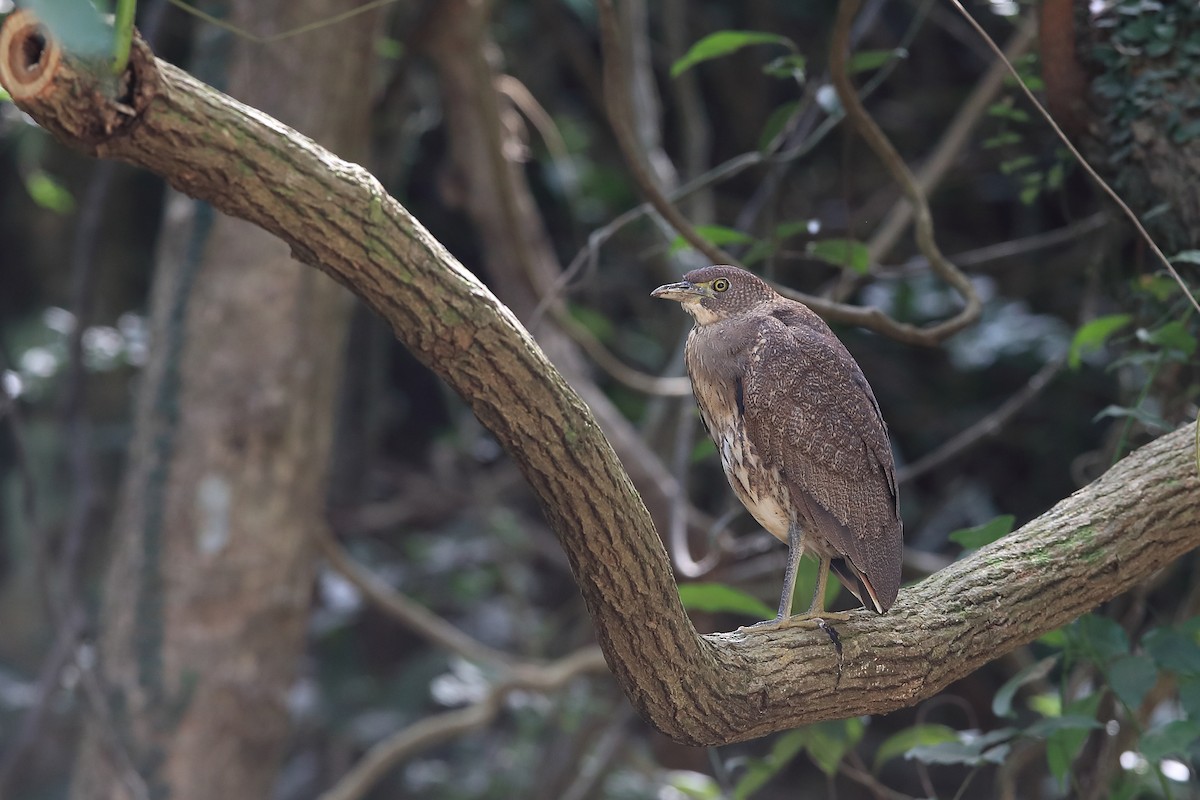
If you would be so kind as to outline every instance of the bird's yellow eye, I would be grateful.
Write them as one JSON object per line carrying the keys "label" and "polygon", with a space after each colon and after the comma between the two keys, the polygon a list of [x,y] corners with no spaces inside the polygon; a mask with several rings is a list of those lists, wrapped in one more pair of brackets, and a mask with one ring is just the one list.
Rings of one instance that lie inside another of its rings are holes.
{"label": "bird's yellow eye", "polygon": [[718,278],[713,281],[711,285],[716,292],[724,292],[729,289],[730,284],[729,280],[722,278]]}

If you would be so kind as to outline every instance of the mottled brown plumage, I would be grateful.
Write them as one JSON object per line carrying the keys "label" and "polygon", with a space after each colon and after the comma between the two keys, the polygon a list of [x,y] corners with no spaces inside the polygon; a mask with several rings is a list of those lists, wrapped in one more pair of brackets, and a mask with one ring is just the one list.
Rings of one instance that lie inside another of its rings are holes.
{"label": "mottled brown plumage", "polygon": [[730,266],[713,266],[689,272],[682,282],[659,287],[652,296],[679,301],[697,323],[687,338],[686,362],[702,418],[719,451],[727,478],[739,499],[766,530],[789,544],[790,554],[778,619],[789,616],[797,562],[804,551],[814,554],[820,561],[818,585],[808,617],[822,614],[824,581],[831,566],[860,602],[882,614],[898,596],[903,536],[893,466],[886,427],[871,389],[856,362],[820,317],[801,303],[782,297],[755,275]]}

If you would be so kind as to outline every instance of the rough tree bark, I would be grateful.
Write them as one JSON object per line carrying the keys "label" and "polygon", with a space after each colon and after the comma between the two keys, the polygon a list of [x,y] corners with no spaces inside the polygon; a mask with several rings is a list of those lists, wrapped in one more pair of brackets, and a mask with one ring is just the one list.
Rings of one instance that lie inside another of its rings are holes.
{"label": "rough tree bark", "polygon": [[[285,244],[256,226],[216,213],[206,204],[177,194],[168,201],[153,298],[154,351],[139,392],[135,439],[114,532],[115,552],[100,622],[100,671],[106,682],[107,722],[90,724],[72,790],[75,798],[122,798],[141,777],[148,795],[178,798],[268,797],[291,729],[286,701],[304,645],[316,559],[313,534],[323,519],[324,488],[350,296],[330,278],[293,261]],[[338,27],[306,34],[275,45],[225,40],[199,46],[198,65],[214,61],[212,47],[232,44],[232,53],[221,55],[223,79],[233,94],[337,149],[363,158],[367,148],[369,94],[345,89],[370,82],[373,16],[367,14]],[[231,12],[233,23],[264,35],[356,7],[357,0],[235,0]]]}
{"label": "rough tree bark", "polygon": [[19,105],[62,140],[96,156],[124,160],[161,174],[176,187],[268,229],[288,242],[297,258],[339,278],[389,321],[400,340],[458,392],[512,455],[535,491],[570,560],[609,664],[626,694],[646,718],[676,740],[691,744],[725,744],[824,719],[890,711],[930,696],[957,678],[1112,598],[1200,543],[1200,495],[1192,426],[1173,432],[1131,455],[1095,482],[1018,531],[904,591],[888,615],[857,614],[838,626],[844,651],[840,660],[825,633],[806,629],[762,630],[699,636],[685,615],[662,547],[643,504],[589,412],[511,314],[366,172],[153,57],[140,43],[133,61],[127,114],[95,95],[87,73],[7,27],[0,39],[0,62],[15,66],[5,85]]}

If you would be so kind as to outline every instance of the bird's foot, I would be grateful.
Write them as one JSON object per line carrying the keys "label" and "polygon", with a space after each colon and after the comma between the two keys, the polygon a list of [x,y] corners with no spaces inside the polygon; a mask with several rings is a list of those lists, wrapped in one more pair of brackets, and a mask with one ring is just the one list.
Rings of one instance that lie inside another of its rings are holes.
{"label": "bird's foot", "polygon": [[770,630],[803,627],[822,629],[831,629],[830,621],[845,621],[851,618],[851,611],[841,611],[835,612],[823,611],[818,613],[811,612],[785,617],[780,616],[770,620],[761,621],[748,626],[742,626],[737,630]]}

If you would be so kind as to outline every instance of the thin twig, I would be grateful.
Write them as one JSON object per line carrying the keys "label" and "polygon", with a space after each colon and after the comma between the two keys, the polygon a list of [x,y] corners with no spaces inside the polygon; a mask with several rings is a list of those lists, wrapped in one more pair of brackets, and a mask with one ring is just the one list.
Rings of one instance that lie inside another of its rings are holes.
{"label": "thin twig", "polygon": [[909,482],[955,458],[987,437],[995,435],[1018,413],[1040,394],[1062,370],[1066,363],[1066,357],[1062,356],[1046,363],[1025,385],[995,410],[953,437],[931,452],[909,465],[898,470],[896,478],[898,484]]}
{"label": "thin twig", "polygon": [[10,785],[17,777],[27,755],[42,734],[43,725],[62,682],[63,671],[70,664],[78,646],[83,626],[83,612],[77,606],[70,618],[59,622],[55,642],[43,661],[36,686],[35,699],[20,721],[16,736],[9,744],[0,763],[0,798],[7,797]]}
{"label": "thin twig", "polygon": [[[927,195],[942,180],[969,141],[970,134],[993,100],[1002,88],[1005,71],[1001,65],[993,65],[976,84],[940,137],[930,154],[915,174],[916,185]],[[872,264],[883,261],[912,219],[913,207],[907,203],[899,203],[893,207],[875,231],[868,243]],[[1031,18],[1020,25],[1006,44],[1006,53],[1009,58],[1018,58],[1036,40],[1037,28],[1035,21]]]}
{"label": "thin twig", "polygon": [[607,665],[598,647],[588,646],[546,665],[521,664],[514,667],[508,676],[492,687],[483,698],[469,706],[422,719],[374,745],[361,760],[328,791],[320,795],[320,800],[356,800],[366,794],[389,770],[417,753],[488,724],[499,714],[508,695],[517,690],[546,692],[559,690],[576,677],[587,673],[607,671]]}
{"label": "thin twig", "polygon": [[1016,69],[1006,58],[996,43],[962,5],[960,0],[951,0],[954,6],[998,58],[1002,60],[1022,91],[1076,160],[1099,187],[1121,210],[1131,222],[1152,251],[1161,261],[1196,310],[1200,312],[1200,303],[1134,212],[1108,183],[1098,173],[1074,145],[1029,88]]}
{"label": "thin twig", "polygon": [[561,329],[587,353],[594,363],[619,382],[635,390],[646,394],[668,397],[686,397],[691,395],[691,383],[687,377],[662,377],[640,371],[625,364],[583,325],[558,304],[552,307],[553,317]]}
{"label": "thin twig", "polygon": [[929,328],[920,328],[893,323],[901,328],[907,327],[920,332],[928,344],[937,343],[973,323],[981,313],[982,304],[969,279],[942,254],[934,238],[933,218],[926,196],[917,180],[875,121],[868,115],[852,85],[848,69],[848,41],[852,24],[861,0],[840,0],[833,30],[830,57],[831,78],[846,113],[847,121],[872,149],[913,206],[915,237],[918,248],[928,259],[935,274],[958,291],[966,304],[958,314]]}
{"label": "thin twig", "polygon": [[227,31],[239,37],[258,44],[268,44],[277,42],[342,22],[381,7],[391,4],[399,0],[372,0],[361,6],[274,34],[262,36],[253,33],[212,15],[182,0],[168,0],[171,4],[209,24]]}
{"label": "thin twig", "polygon": [[468,636],[440,617],[393,590],[380,579],[357,564],[349,554],[326,531],[317,536],[317,546],[333,568],[360,590],[367,599],[405,626],[434,644],[444,648],[469,661],[494,665],[507,665],[512,663],[512,656],[488,646]]}
{"label": "thin twig", "polygon": [[851,764],[848,759],[843,759],[838,765],[839,772],[849,779],[865,787],[877,798],[884,800],[916,800],[911,796],[892,789],[884,784],[869,771],[857,756],[856,752],[851,750],[849,755],[854,757],[858,763]]}
{"label": "thin twig", "polygon": [[[955,263],[961,266],[979,267],[991,262],[1011,258],[1068,243],[1104,228],[1112,219],[1107,212],[1099,211],[1083,219],[1056,229],[955,254],[952,258]],[[879,278],[890,278],[912,275],[928,269],[929,262],[923,255],[915,255],[899,266],[878,268],[872,271],[873,276]]]}

